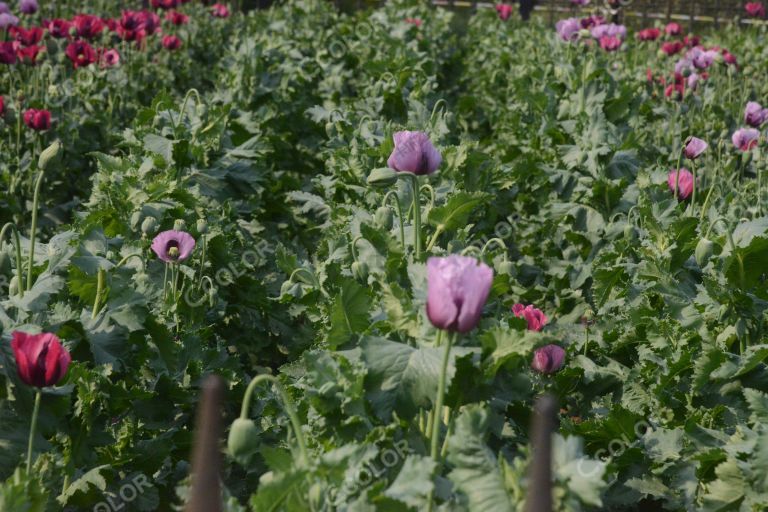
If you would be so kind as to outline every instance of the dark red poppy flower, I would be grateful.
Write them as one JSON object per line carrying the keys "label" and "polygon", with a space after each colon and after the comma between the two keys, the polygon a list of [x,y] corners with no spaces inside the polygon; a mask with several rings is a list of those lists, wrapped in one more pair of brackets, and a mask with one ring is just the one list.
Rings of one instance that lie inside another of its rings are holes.
{"label": "dark red poppy flower", "polygon": [[68,44],[65,52],[67,56],[72,62],[75,68],[84,67],[96,62],[97,56],[96,51],[87,42],[80,40]]}
{"label": "dark red poppy flower", "polygon": [[189,17],[181,12],[175,11],[170,11],[166,13],[165,20],[177,26],[185,24],[189,22]]}
{"label": "dark red poppy flower", "polygon": [[17,60],[16,50],[14,47],[14,43],[9,41],[4,42],[0,42],[0,63],[5,64],[15,64]]}
{"label": "dark red poppy flower", "polygon": [[86,14],[79,14],[74,16],[72,22],[77,32],[78,36],[89,40],[94,38],[103,31],[105,25],[103,21],[100,17]]}
{"label": "dark red poppy flower", "polygon": [[174,35],[167,35],[162,38],[162,44],[165,49],[173,51],[178,49],[182,47],[182,42],[180,38]]}
{"label": "dark red poppy flower", "polygon": [[38,44],[41,41],[44,34],[43,29],[39,27],[31,27],[28,29],[17,27],[10,27],[8,30],[9,35],[24,46],[30,46]]}
{"label": "dark red poppy flower", "polygon": [[37,59],[40,53],[44,51],[45,47],[38,45],[33,45],[31,46],[19,47],[16,52],[18,61],[24,64],[30,65],[34,65],[37,63]]}
{"label": "dark red poppy flower", "polygon": [[62,19],[55,19],[47,22],[46,26],[48,32],[52,37],[57,38],[70,38],[70,29],[72,25],[69,21]]}
{"label": "dark red poppy flower", "polygon": [[71,362],[71,356],[54,334],[49,333],[31,334],[15,331],[12,335],[11,346],[15,357],[18,375],[23,382],[30,386],[41,387],[53,386],[59,382],[65,375]]}

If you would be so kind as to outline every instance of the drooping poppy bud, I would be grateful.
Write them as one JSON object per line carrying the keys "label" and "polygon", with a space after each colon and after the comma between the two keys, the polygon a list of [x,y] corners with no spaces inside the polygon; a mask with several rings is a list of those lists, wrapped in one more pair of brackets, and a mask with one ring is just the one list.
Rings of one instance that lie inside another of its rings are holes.
{"label": "drooping poppy bud", "polygon": [[53,386],[63,378],[71,361],[71,357],[67,350],[63,347],[58,337],[51,333],[30,334],[18,331],[13,331],[11,345],[16,361],[18,374],[21,380],[30,386],[41,387]]}
{"label": "drooping poppy bud", "polygon": [[253,420],[245,418],[237,418],[232,424],[228,437],[228,441],[227,446],[229,454],[237,461],[242,464],[247,464],[252,456],[257,452],[259,444],[258,439],[258,430]]}
{"label": "drooping poppy bud", "polygon": [[697,158],[708,148],[708,144],[704,141],[696,137],[691,137],[688,141],[685,146],[684,153],[687,159],[694,160]]}
{"label": "drooping poppy bud", "polygon": [[534,353],[533,360],[531,365],[534,370],[540,373],[547,374],[555,373],[563,367],[565,359],[565,350],[558,345],[550,344],[537,349]]}

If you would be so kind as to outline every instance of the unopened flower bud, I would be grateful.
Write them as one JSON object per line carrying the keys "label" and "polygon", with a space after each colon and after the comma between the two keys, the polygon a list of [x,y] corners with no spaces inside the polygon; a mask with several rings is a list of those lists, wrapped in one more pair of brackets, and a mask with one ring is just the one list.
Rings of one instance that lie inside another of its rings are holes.
{"label": "unopened flower bud", "polygon": [[247,464],[251,456],[256,453],[258,446],[258,430],[252,419],[237,418],[232,424],[228,438],[228,450],[230,455],[241,464]]}
{"label": "unopened flower bud", "polygon": [[186,222],[182,219],[176,219],[174,223],[173,230],[178,231],[186,231]]}
{"label": "unopened flower bud", "polygon": [[154,234],[157,230],[157,220],[151,216],[147,216],[143,221],[141,225],[141,230],[144,235],[148,236]]}
{"label": "unopened flower bud", "polygon": [[203,219],[199,219],[196,224],[196,226],[198,233],[202,234],[206,234],[208,231],[208,225],[207,221]]}
{"label": "unopened flower bud", "polygon": [[367,178],[367,182],[370,186],[382,188],[388,187],[396,183],[398,176],[395,170],[388,168],[377,168],[372,171]]}
{"label": "unopened flower bud", "polygon": [[57,139],[40,154],[38,162],[38,166],[41,170],[45,170],[51,165],[57,163],[63,152],[63,144]]}

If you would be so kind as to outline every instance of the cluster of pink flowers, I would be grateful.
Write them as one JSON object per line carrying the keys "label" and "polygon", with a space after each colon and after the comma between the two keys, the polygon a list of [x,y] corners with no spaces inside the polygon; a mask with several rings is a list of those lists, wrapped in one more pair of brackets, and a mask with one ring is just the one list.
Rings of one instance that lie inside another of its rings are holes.
{"label": "cluster of pink flowers", "polygon": [[766,14],[766,10],[762,2],[747,2],[744,6],[746,12],[750,17],[757,18],[765,18]]}
{"label": "cluster of pink flowers", "polygon": [[574,42],[580,40],[588,44],[592,44],[592,41],[596,41],[600,48],[608,52],[612,52],[618,50],[626,38],[627,30],[625,26],[612,23],[606,23],[603,17],[593,15],[583,18],[578,18],[574,17],[561,20],[557,22],[556,29],[559,36],[563,41],[570,42]]}

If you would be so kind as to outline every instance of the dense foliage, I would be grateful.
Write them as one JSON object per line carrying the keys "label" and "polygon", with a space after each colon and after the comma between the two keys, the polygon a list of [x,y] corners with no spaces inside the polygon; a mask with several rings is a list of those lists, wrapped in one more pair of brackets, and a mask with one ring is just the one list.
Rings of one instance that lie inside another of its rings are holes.
{"label": "dense foliage", "polygon": [[[9,27],[0,63],[0,218],[8,224],[0,241],[0,478],[0,510],[172,510],[186,498],[194,414],[203,377],[215,372],[229,383],[225,414],[227,428],[239,417],[246,387],[257,374],[277,377],[252,388],[237,453],[227,452],[223,481],[228,510],[478,510],[522,510],[527,491],[532,403],[548,390],[561,404],[553,461],[556,510],[764,510],[768,505],[768,381],[766,332],[768,241],[761,134],[755,146],[739,128],[765,120],[743,117],[747,101],[766,101],[768,53],[764,28],[720,31],[696,39],[664,28],[645,37],[575,24],[518,23],[503,9],[481,9],[469,19],[422,3],[398,2],[353,14],[338,14],[331,3],[303,0],[246,13],[193,3],[153,0],[161,27],[148,32],[152,11],[110,12],[104,1],[78,11],[62,2],[19,17],[19,27],[46,26],[38,42]],[[493,269],[492,287],[477,328],[450,338],[444,406],[433,412],[445,346],[426,311],[428,256],[473,255]],[[55,333],[72,359],[60,383],[19,364],[12,332]],[[396,131],[424,131],[442,157],[436,172],[416,179],[386,171]],[[107,17],[102,31],[88,38],[71,27],[55,38],[49,19],[71,20],[83,12]],[[29,474],[26,454],[37,385],[43,386]],[[167,231],[188,233],[195,241],[173,240],[174,252],[164,254],[152,240]],[[709,144],[694,161],[682,153],[691,135]],[[190,19],[178,24],[162,8],[171,4]],[[145,24],[138,41],[127,31],[133,21]],[[429,456],[436,421],[439,457]],[[697,65],[695,48],[708,53],[706,67]],[[415,182],[420,216],[412,207]]]}

